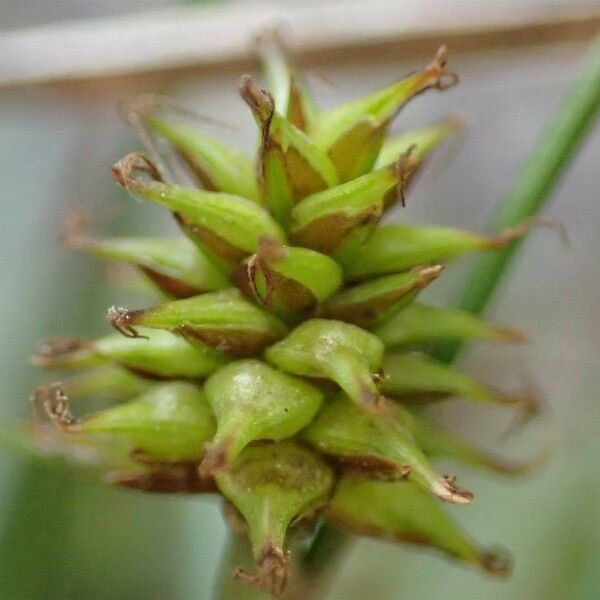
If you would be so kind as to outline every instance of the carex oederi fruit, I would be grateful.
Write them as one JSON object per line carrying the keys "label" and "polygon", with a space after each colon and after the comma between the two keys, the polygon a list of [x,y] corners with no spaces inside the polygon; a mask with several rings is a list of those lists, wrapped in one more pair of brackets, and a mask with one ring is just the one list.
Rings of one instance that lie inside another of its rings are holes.
{"label": "carex oederi fruit", "polygon": [[522,334],[455,309],[431,306],[415,298],[444,275],[446,262],[469,253],[499,250],[531,227],[531,222],[493,236],[444,227],[379,222],[390,210],[404,204],[432,152],[463,125],[455,116],[397,136],[388,135],[398,112],[419,95],[447,89],[459,80],[447,65],[446,48],[440,48],[430,63],[380,90],[329,109],[320,109],[276,34],[258,38],[256,52],[266,73],[267,88],[246,74],[237,88],[256,125],[258,141],[256,159],[205,131],[209,121],[159,96],[145,96],[128,104],[126,113],[147,146],[148,155],[131,153],[111,168],[115,182],[136,198],[163,206],[181,228],[181,237],[138,237],[111,239],[89,234],[80,220],[71,219],[62,238],[65,246],[111,261],[128,263],[149,279],[162,296],[143,307],[110,306],[106,317],[116,331],[97,338],[56,337],[43,344],[32,361],[44,369],[72,373],[34,391],[39,415],[31,432],[48,431],[39,414],[45,412],[65,445],[89,446],[103,454],[107,481],[145,491],[220,494],[250,541],[256,568],[236,570],[235,577],[276,595],[284,594],[290,577],[301,576],[302,561],[293,554],[304,546],[289,540],[310,537],[322,524],[399,543],[424,544],[492,574],[506,573],[509,563],[502,556],[482,549],[446,513],[443,501],[466,506],[474,496],[434,466],[438,456],[502,472],[519,472],[529,465],[504,459],[439,427],[425,412],[426,404],[456,397],[509,410],[536,407],[533,395],[500,391],[428,355],[440,340],[522,342]]}

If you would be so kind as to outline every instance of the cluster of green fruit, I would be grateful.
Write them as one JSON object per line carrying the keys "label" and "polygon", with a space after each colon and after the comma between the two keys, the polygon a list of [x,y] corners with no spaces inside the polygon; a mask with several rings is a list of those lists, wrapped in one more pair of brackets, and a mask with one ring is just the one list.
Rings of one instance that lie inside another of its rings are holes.
{"label": "cluster of green fruit", "polygon": [[[94,341],[57,337],[43,346],[34,361],[51,369],[81,369],[67,380],[36,389],[36,401],[74,444],[101,443],[112,483],[155,492],[219,493],[236,509],[252,544],[257,572],[238,571],[237,576],[277,595],[285,590],[291,564],[285,538],[300,519],[325,519],[343,529],[394,540],[427,544],[492,573],[506,572],[507,564],[472,541],[444,510],[439,500],[467,505],[473,494],[457,487],[454,478],[438,474],[429,460],[439,455],[503,471],[516,471],[522,466],[505,462],[444,431],[414,408],[427,400],[459,396],[478,402],[532,406],[532,398],[496,392],[417,349],[437,340],[520,340],[518,332],[494,326],[464,312],[419,304],[414,298],[443,272],[443,263],[471,251],[500,249],[525,230],[528,224],[492,238],[450,228],[378,223],[403,198],[425,159],[459,124],[452,118],[388,140],[391,120],[408,101],[427,90],[448,88],[458,79],[447,67],[443,47],[428,66],[379,91],[328,110],[317,110],[298,73],[277,43],[264,39],[259,47],[271,91],[260,88],[246,75],[238,86],[258,125],[260,139],[256,164],[245,154],[191,126],[169,102],[146,96],[127,112],[150,143],[151,157],[130,154],[113,167],[114,179],[134,196],[160,204],[172,213],[187,237],[96,239],[75,225],[64,235],[67,246],[108,259],[134,264],[169,300],[145,310],[111,307],[107,317],[118,332]],[[71,414],[68,400],[102,393],[119,402],[104,410],[79,418]],[[159,145],[198,182],[199,187],[178,185]]]}

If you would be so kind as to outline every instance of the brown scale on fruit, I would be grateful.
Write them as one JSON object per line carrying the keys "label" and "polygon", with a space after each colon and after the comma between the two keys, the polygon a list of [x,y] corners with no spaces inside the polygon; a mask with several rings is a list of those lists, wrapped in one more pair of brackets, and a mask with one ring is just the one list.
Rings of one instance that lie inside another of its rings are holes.
{"label": "brown scale on fruit", "polygon": [[202,188],[209,191],[214,191],[218,192],[219,188],[215,182],[210,177],[200,162],[195,159],[194,155],[181,149],[176,149],[176,154],[190,170]]}
{"label": "brown scale on fruit", "polygon": [[[348,144],[351,143],[356,147],[365,147],[375,144],[380,144],[384,139],[387,133],[388,127],[388,121],[375,128],[368,122],[361,122],[345,133],[340,136],[328,151],[328,155],[337,167],[342,182],[348,181],[353,178],[353,173],[365,171],[364,165],[356,165],[356,157],[347,151]],[[370,165],[368,165],[366,170],[370,170]]]}
{"label": "brown scale on fruit", "polygon": [[[371,297],[362,301],[348,302],[337,302],[335,297],[321,305],[317,312],[317,316],[344,321],[367,329],[371,328],[383,313],[405,298],[411,298],[440,276],[444,269],[445,265],[434,265],[417,270],[419,277],[411,283],[380,295]],[[347,288],[350,292],[353,288]]]}
{"label": "brown scale on fruit", "polygon": [[164,274],[138,263],[137,268],[142,272],[160,289],[173,298],[182,299],[197,295],[205,291],[190,285],[178,278]]}
{"label": "brown scale on fruit", "polygon": [[[301,283],[278,272],[270,265],[284,258],[286,251],[284,247],[266,236],[261,236],[256,254],[240,265],[231,275],[231,279],[247,298],[260,304],[287,320],[296,321],[308,316],[317,305],[317,300],[313,293]],[[259,292],[257,278],[261,278],[264,285],[264,293]]]}
{"label": "brown scale on fruit", "polygon": [[192,494],[200,494],[213,493],[218,491],[212,478],[203,477],[198,473],[197,463],[168,463],[150,467],[146,472],[139,473],[126,471],[109,473],[106,477],[107,482],[111,484],[147,492],[159,493]]}
{"label": "brown scale on fruit", "polygon": [[216,257],[228,263],[237,263],[247,256],[245,252],[211,230],[187,219],[184,215],[174,212],[173,216],[183,230],[189,237]]}
{"label": "brown scale on fruit", "polygon": [[[232,275],[232,279],[236,284],[249,299],[254,300],[263,305],[268,309],[280,314],[291,313],[297,318],[303,315],[308,315],[317,304],[317,300],[310,290],[299,282],[279,273],[268,264],[259,254],[258,254],[250,258],[246,266],[241,266],[237,272]],[[256,281],[257,277],[262,277],[265,285],[265,292],[262,296],[258,291]]]}
{"label": "brown scale on fruit", "polygon": [[[142,378],[147,380],[159,382],[169,381],[173,379],[173,377],[167,375],[163,375],[150,371],[150,370],[123,364],[117,361],[117,362],[121,367],[129,372]],[[185,380],[185,378],[180,378],[181,380]]]}
{"label": "brown scale on fruit", "polygon": [[173,330],[192,343],[196,341],[216,349],[236,358],[244,358],[258,355],[266,348],[280,339],[279,335],[248,329],[239,328],[213,329],[207,327],[197,328],[190,325],[183,325]]}
{"label": "brown scale on fruit", "polygon": [[412,464],[402,464],[376,456],[366,454],[361,456],[357,455],[339,455],[324,453],[328,460],[333,464],[341,467],[343,471],[366,477],[370,477],[393,480],[402,479],[409,477],[413,470]]}
{"label": "brown scale on fruit", "polygon": [[340,213],[329,215],[316,219],[302,229],[290,231],[290,239],[295,245],[306,247],[327,254],[332,254],[347,236],[358,228],[377,223],[382,215],[382,207],[374,205],[359,213],[350,216]]}
{"label": "brown scale on fruit", "polygon": [[298,85],[293,76],[290,89],[290,105],[288,109],[288,118],[291,123],[300,129],[305,131],[308,125],[305,113],[302,108],[301,98],[302,94]]}
{"label": "brown scale on fruit", "polygon": [[413,156],[416,146],[413,145],[401,156],[396,164],[397,174],[397,192],[396,197],[388,195],[384,198],[384,211],[388,210],[395,202],[398,197],[402,207],[406,207],[406,192],[412,176],[418,167],[418,162],[414,160]]}
{"label": "brown scale on fruit", "polygon": [[393,399],[409,405],[418,405],[436,402],[450,398],[454,395],[450,392],[442,391],[412,391],[410,392],[400,393],[390,392],[386,392],[389,397]]}

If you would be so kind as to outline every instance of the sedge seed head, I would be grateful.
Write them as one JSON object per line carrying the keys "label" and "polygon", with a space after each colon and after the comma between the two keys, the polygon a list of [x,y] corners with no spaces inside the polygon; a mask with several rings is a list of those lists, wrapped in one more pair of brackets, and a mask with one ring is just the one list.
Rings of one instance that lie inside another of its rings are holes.
{"label": "sedge seed head", "polygon": [[[60,337],[42,346],[34,361],[39,367],[79,371],[34,392],[35,405],[60,429],[67,443],[102,445],[106,452],[105,481],[150,492],[219,493],[243,523],[240,532],[250,538],[256,570],[237,569],[234,577],[280,596],[293,574],[287,536],[299,523],[325,520],[348,532],[435,547],[451,556],[493,574],[506,574],[509,562],[475,543],[444,509],[443,502],[468,504],[474,495],[434,467],[437,455],[504,472],[519,472],[519,465],[497,458],[444,431],[412,408],[425,402],[460,396],[482,403],[532,407],[532,395],[497,391],[422,352],[439,340],[519,341],[517,333],[456,310],[420,304],[416,296],[443,274],[445,263],[468,253],[500,249],[529,228],[530,222],[493,237],[442,227],[378,223],[395,203],[405,204],[417,174],[437,146],[459,128],[456,119],[446,119],[399,137],[388,137],[391,122],[408,102],[428,90],[445,90],[459,80],[447,65],[447,49],[442,46],[428,65],[389,86],[328,110],[319,110],[277,35],[262,36],[256,50],[267,73],[268,87],[263,89],[248,76],[241,77],[238,89],[259,129],[257,161],[203,131],[189,111],[158,97],[128,104],[126,112],[152,157],[131,153],[112,167],[114,181],[132,195],[163,206],[181,227],[181,238],[97,238],[71,225],[62,240],[67,246],[100,258],[132,264],[166,299],[141,308],[109,307],[106,318],[117,332],[94,341]],[[97,393],[114,400],[110,408],[86,415],[79,401]],[[177,161],[196,177],[199,187],[182,185],[166,166]],[[68,398],[77,399],[73,414]]]}

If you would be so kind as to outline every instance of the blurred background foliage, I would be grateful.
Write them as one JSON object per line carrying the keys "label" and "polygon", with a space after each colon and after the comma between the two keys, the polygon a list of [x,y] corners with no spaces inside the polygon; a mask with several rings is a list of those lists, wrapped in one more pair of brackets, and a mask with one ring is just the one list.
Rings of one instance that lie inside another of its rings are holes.
{"label": "blurred background foliage", "polygon": [[[507,415],[488,409],[462,411],[460,402],[434,409],[448,425],[479,442],[512,455],[531,455],[550,438],[557,439],[555,457],[542,471],[517,481],[473,471],[461,473],[461,481],[477,492],[473,507],[453,510],[462,523],[485,544],[500,543],[511,550],[517,567],[509,581],[493,581],[425,552],[364,540],[354,543],[329,597],[353,599],[420,598],[596,599],[600,593],[600,476],[599,472],[600,306],[600,212],[598,206],[600,138],[591,135],[559,188],[549,213],[566,225],[572,243],[568,249],[546,232],[532,234],[489,312],[494,319],[532,332],[532,344],[514,349],[475,345],[460,360],[471,374],[508,388],[534,383],[546,396],[552,416],[505,443],[499,440]],[[56,333],[98,335],[108,330],[103,318],[107,305],[146,303],[137,291],[106,286],[104,265],[59,249],[57,239],[70,206],[81,200],[99,219],[98,228],[107,233],[156,233],[175,228],[162,210],[132,201],[110,181],[109,166],[139,144],[117,115],[117,101],[143,91],[170,91],[184,104],[232,124],[237,129],[214,132],[251,148],[256,140],[253,121],[234,90],[239,72],[225,69],[217,73],[165,79],[148,90],[141,82],[3,90],[0,94],[0,180],[2,187],[0,231],[0,310],[3,342],[0,348],[1,420],[3,428],[30,416],[29,392],[41,377],[26,361],[38,342]],[[156,497],[99,486],[63,463],[40,464],[9,454],[0,454],[0,599],[106,598],[149,598],[180,599],[209,598],[226,534],[218,504],[213,499]],[[402,112],[396,131],[459,111],[469,120],[469,136],[434,160],[411,194],[408,207],[393,218],[483,229],[496,201],[508,188],[546,122],[573,81],[585,52],[585,43],[575,41],[451,53],[451,65],[462,75],[462,84],[449,94],[428,94]],[[374,60],[332,61],[311,65],[310,80],[325,106],[386,83],[426,61],[432,48],[405,57],[389,52]],[[152,8],[169,3],[96,1],[43,3],[30,1],[0,6],[0,29],[54,20]],[[431,299],[441,301],[458,296],[461,276],[470,265],[463,263],[428,292]]]}

